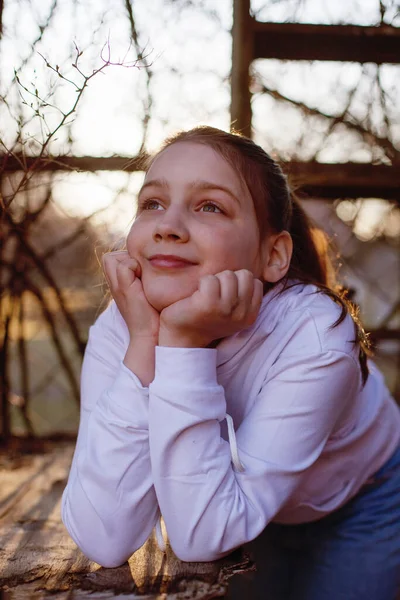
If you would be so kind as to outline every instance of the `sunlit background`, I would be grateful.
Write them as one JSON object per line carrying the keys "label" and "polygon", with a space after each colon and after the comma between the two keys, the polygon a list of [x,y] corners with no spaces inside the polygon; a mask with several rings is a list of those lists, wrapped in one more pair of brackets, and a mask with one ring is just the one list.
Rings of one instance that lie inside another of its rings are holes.
{"label": "sunlit background", "polygon": [[[203,123],[230,130],[230,100],[232,0],[84,0],[4,0],[0,49],[0,153],[11,152],[19,156],[37,156],[46,144],[46,155],[134,158],[140,151],[154,151],[167,134]],[[278,159],[335,163],[357,162],[391,165],[400,158],[400,67],[396,65],[258,60],[252,64],[251,83],[254,139]],[[104,295],[96,259],[104,250],[122,243],[133,218],[137,192],[144,174],[124,171],[71,172],[41,170],[17,190],[25,172],[23,163],[18,173],[4,172],[1,187],[18,223],[45,203],[47,207],[29,228],[29,241],[63,292],[66,306],[73,314],[83,341]],[[29,419],[36,434],[77,430],[78,410],[72,380],[78,381],[81,357],[65,323],[56,294],[43,272],[26,257],[19,270],[31,269],[33,280],[43,294],[42,300],[30,290],[23,292],[24,326],[8,295],[1,317],[10,316],[10,376],[12,429],[16,433],[26,433]],[[339,278],[353,291],[368,329],[399,329],[400,264],[399,257],[400,221],[399,202],[376,198],[351,198],[333,202],[309,198],[303,203],[318,224],[326,230],[340,256]],[[250,5],[258,21],[400,26],[399,4],[390,0],[255,0]],[[394,337],[378,342],[377,359],[393,392],[399,394],[399,340]],[[11,261],[18,243],[11,234],[2,254]],[[46,305],[56,322],[53,329],[41,306]],[[62,353],[54,346],[54,329],[60,334]],[[75,112],[70,112],[86,80],[86,85]],[[21,336],[25,341],[25,360],[21,348]],[[10,275],[6,268],[3,281]]]}

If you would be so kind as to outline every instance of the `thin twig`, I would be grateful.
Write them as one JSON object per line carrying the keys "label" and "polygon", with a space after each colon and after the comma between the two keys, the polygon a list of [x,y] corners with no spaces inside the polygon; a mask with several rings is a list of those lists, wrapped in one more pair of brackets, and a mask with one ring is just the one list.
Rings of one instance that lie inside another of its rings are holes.
{"label": "thin twig", "polygon": [[266,93],[276,100],[288,103],[300,109],[306,116],[315,116],[324,118],[333,121],[333,126],[340,124],[345,124],[348,128],[357,132],[370,142],[373,141],[383,149],[385,150],[389,158],[394,162],[400,162],[400,152],[389,139],[377,135],[369,128],[367,128],[357,122],[348,114],[343,117],[340,115],[331,115],[315,108],[310,107],[304,103],[293,99],[280,93],[278,90],[271,88],[260,82],[257,86],[259,93]]}

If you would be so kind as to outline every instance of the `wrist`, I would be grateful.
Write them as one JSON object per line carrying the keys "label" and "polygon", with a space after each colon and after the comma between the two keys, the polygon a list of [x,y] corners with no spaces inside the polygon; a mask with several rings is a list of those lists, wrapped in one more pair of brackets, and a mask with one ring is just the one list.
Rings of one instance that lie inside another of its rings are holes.
{"label": "wrist", "polygon": [[174,347],[181,348],[203,348],[207,346],[209,342],[203,338],[199,336],[191,335],[190,334],[181,332],[168,330],[167,328],[160,327],[159,335],[158,340],[158,346]]}
{"label": "wrist", "polygon": [[140,346],[144,345],[147,347],[153,345],[157,345],[158,340],[159,332],[143,333],[143,334],[133,331],[129,331],[129,338],[130,336],[129,346]]}
{"label": "wrist", "polygon": [[139,379],[144,387],[146,387],[153,381],[155,372],[155,348],[157,344],[157,339],[152,337],[136,337],[135,339],[131,339],[123,361],[124,365],[134,373]]}

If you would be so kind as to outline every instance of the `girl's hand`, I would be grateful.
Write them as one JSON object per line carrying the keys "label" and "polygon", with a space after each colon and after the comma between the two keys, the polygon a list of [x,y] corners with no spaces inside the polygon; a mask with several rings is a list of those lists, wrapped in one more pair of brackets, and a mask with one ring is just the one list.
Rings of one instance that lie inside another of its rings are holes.
{"label": "girl's hand", "polygon": [[141,271],[138,261],[130,257],[126,251],[119,251],[103,254],[103,269],[112,295],[127,325],[130,334],[131,340],[144,339],[142,338],[153,339],[157,343],[160,323],[159,318],[159,313],[149,304],[143,290],[142,284],[140,279]]}
{"label": "girl's hand", "polygon": [[224,271],[215,275],[208,275],[201,278],[198,289],[194,294],[175,303],[166,308],[161,312],[160,319],[159,345],[181,347],[205,347],[214,340],[231,335],[252,325],[256,320],[261,304],[263,296],[263,284],[249,271],[244,269],[236,271]]}

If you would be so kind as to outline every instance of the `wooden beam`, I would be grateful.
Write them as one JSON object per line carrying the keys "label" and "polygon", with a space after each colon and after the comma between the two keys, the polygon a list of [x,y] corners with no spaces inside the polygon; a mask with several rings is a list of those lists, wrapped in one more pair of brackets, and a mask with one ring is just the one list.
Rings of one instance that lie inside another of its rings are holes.
{"label": "wooden beam", "polygon": [[252,25],[252,20],[250,16],[250,0],[234,0],[234,12],[232,34],[232,59],[231,82],[231,125],[233,129],[240,132],[251,138],[251,126],[252,114],[250,100],[251,96],[249,86],[250,82],[249,69],[254,54],[253,47],[253,37],[251,33]]}
{"label": "wooden beam", "polygon": [[[363,63],[371,62],[379,64],[386,63],[400,64],[400,28],[387,25],[372,27],[353,25],[323,25],[288,23],[263,23],[252,19],[252,30],[254,34],[254,46],[253,59],[260,58],[268,58],[292,60],[349,61]],[[252,37],[250,30],[247,37]]]}
{"label": "wooden beam", "polygon": [[383,328],[369,331],[369,334],[374,344],[380,341],[385,340],[400,340],[400,329],[391,329]]}
{"label": "wooden beam", "polygon": [[381,198],[391,200],[396,200],[400,205],[400,170],[399,166],[374,165],[362,163],[351,163],[335,164],[319,163],[314,161],[306,162],[298,162],[292,161],[283,166],[292,186],[310,197],[331,199],[346,198]]}
{"label": "wooden beam", "polygon": [[[293,161],[282,165],[284,170],[293,186],[310,196],[330,199],[343,198],[374,197],[400,201],[400,166],[374,165],[363,163],[353,163],[333,164],[314,162],[299,162]],[[6,160],[0,154],[0,165],[3,165],[3,172],[10,172],[21,171],[21,163],[23,159],[26,169],[34,167],[39,171],[71,171],[75,172],[118,171],[133,172],[143,170],[143,157],[125,157],[121,156],[103,157],[95,157],[87,156],[79,157],[61,156],[39,160],[34,157],[11,156]]]}

